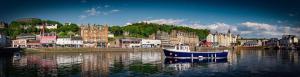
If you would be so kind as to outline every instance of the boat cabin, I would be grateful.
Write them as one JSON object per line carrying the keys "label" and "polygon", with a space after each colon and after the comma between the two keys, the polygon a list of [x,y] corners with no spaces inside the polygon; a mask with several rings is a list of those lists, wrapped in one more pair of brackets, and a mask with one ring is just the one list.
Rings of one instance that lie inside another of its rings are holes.
{"label": "boat cabin", "polygon": [[176,51],[186,52],[190,52],[190,50],[188,45],[181,44],[177,44],[174,49]]}

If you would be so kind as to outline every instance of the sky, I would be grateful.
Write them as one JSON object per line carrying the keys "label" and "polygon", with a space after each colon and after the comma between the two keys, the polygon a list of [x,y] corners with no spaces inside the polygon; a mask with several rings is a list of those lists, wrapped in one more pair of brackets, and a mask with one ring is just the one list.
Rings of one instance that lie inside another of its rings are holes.
{"label": "sky", "polygon": [[69,22],[80,24],[103,24],[125,26],[123,25],[139,22],[149,22],[161,24],[169,24],[192,27],[192,28],[207,29],[211,30],[211,33],[219,32],[226,33],[230,29],[235,34],[239,34],[243,37],[248,38],[280,38],[284,34],[290,34],[300,36],[300,0],[2,0],[0,4],[0,20],[8,23],[19,18],[37,18],[54,20],[66,23]]}

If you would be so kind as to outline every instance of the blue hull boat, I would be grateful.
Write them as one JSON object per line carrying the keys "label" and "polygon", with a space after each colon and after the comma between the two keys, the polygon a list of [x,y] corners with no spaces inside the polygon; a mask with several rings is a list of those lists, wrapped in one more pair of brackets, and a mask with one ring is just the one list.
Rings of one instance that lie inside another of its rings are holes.
{"label": "blue hull boat", "polygon": [[183,59],[222,59],[227,58],[228,53],[227,51],[211,52],[197,52],[181,51],[175,51],[167,49],[163,49],[164,53],[166,57],[166,58],[170,58]]}
{"label": "blue hull boat", "polygon": [[227,62],[227,58],[219,59],[183,59],[169,58],[165,58],[164,63],[167,64],[182,63],[226,63]]}

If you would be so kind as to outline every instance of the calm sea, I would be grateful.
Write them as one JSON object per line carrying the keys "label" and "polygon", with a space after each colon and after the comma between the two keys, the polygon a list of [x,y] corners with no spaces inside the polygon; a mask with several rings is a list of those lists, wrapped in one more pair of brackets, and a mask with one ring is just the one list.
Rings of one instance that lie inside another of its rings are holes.
{"label": "calm sea", "polygon": [[165,59],[162,52],[158,51],[129,52],[104,52],[82,53],[24,53],[0,54],[0,77],[129,77],[188,77],[300,77],[300,63],[299,59],[300,51],[286,50],[241,50],[239,51],[231,51],[227,59],[217,60],[190,60],[186,61]]}

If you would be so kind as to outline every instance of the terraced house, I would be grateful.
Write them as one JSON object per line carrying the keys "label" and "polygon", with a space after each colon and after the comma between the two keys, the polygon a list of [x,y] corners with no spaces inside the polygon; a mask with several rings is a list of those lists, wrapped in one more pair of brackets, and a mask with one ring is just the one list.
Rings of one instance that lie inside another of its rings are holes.
{"label": "terraced house", "polygon": [[206,40],[208,40],[206,41],[210,43],[213,45],[209,45],[215,47],[220,47],[218,46],[223,47],[233,46],[236,42],[237,44],[237,40],[239,37],[239,35],[236,35],[232,34],[230,30],[227,30],[229,31],[225,34],[226,33],[221,33],[215,32],[217,33],[211,33],[207,36]]}

